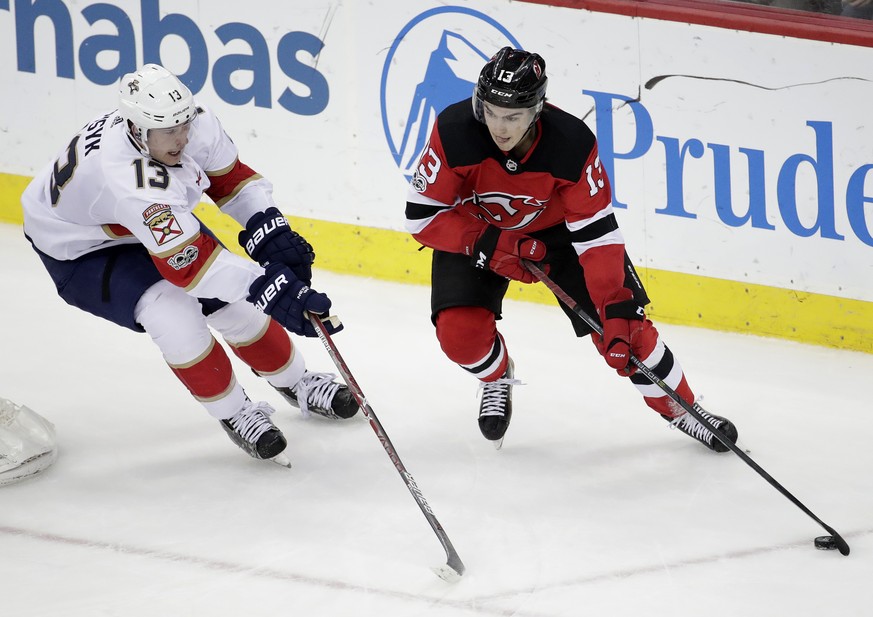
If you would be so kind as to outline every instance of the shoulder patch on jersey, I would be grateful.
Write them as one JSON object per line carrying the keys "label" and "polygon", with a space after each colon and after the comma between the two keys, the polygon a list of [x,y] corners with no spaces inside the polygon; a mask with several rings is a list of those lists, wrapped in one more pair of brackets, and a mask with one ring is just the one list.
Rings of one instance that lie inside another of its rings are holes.
{"label": "shoulder patch on jersey", "polygon": [[416,171],[411,181],[411,186],[415,191],[419,193],[423,193],[427,188],[427,181],[423,175],[420,172]]}
{"label": "shoulder patch on jersey", "polygon": [[162,245],[170,241],[184,232],[175,217],[170,206],[166,204],[158,204],[156,203],[149,206],[143,213],[144,224],[149,228],[153,235],[157,244]]}

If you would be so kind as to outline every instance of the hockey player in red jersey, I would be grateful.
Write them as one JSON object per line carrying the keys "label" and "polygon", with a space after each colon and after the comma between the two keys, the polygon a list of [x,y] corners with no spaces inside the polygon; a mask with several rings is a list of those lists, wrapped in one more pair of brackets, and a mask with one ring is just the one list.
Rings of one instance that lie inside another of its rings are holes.
{"label": "hockey player in red jersey", "polygon": [[[537,54],[505,47],[483,66],[472,98],[453,104],[439,114],[409,188],[405,226],[419,243],[433,249],[432,280],[432,319],[441,348],[447,357],[480,380],[483,391],[477,422],[484,437],[500,447],[512,415],[512,386],[518,383],[508,347],[496,325],[510,278],[527,284],[536,281],[520,260],[539,261],[553,279],[589,314],[598,316],[603,326],[604,336],[595,335],[576,313],[561,304],[579,337],[592,334],[593,343],[609,365],[634,383],[649,406],[675,426],[717,452],[728,450],[711,432],[671,400],[630,364],[630,353],[640,359],[689,403],[695,399],[679,364],[643,310],[649,301],[627,253],[612,207],[610,183],[598,157],[596,138],[584,122],[546,102],[547,79],[544,60]],[[736,442],[737,432],[731,421],[708,413],[706,418]]]}
{"label": "hockey player in red jersey", "polygon": [[[334,418],[354,416],[358,408],[347,387],[334,381],[331,374],[309,372],[284,327],[299,335],[316,336],[305,312],[326,315],[332,304],[327,296],[310,288],[313,248],[291,229],[272,199],[272,184],[240,161],[237,149],[211,110],[195,104],[192,93],[177,77],[159,65],[149,64],[123,77],[119,83],[118,108],[92,119],[65,145],[53,162],[38,174],[23,193],[24,231],[67,303],[119,325],[151,335],[174,374],[221,425],[235,443],[254,458],[273,459],[283,452],[288,442],[269,416],[275,411],[267,402],[251,402],[237,381],[226,353],[209,329],[217,331],[235,354],[277,389],[288,402],[303,411]],[[226,250],[193,213],[204,192],[227,214],[245,227],[238,237],[252,261]],[[329,332],[340,330],[341,324],[324,320]]]}

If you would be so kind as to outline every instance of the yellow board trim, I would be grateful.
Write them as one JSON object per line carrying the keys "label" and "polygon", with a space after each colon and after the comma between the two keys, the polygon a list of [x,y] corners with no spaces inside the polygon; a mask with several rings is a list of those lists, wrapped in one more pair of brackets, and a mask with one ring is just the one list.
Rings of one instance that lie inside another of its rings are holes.
{"label": "yellow board trim", "polygon": [[[873,303],[825,295],[652,269],[638,269],[653,303],[648,308],[649,315],[657,321],[780,338],[837,348],[873,353]],[[428,285],[430,273],[430,250],[423,250],[407,233],[289,216],[292,227],[306,237],[316,250],[318,267],[330,271],[406,283]],[[30,178],[0,173],[0,222],[23,224],[20,197]],[[211,205],[201,204],[195,212],[232,252],[244,255],[236,240],[240,225]],[[506,297],[533,302],[555,304],[556,300],[544,286],[513,283]]]}

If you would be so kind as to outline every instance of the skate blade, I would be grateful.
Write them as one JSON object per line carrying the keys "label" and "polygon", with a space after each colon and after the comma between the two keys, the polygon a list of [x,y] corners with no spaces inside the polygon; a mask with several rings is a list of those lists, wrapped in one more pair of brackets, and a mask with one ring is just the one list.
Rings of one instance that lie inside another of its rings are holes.
{"label": "skate blade", "polygon": [[496,450],[500,450],[502,447],[504,439],[502,436],[499,440],[496,440],[492,442],[494,447]]}
{"label": "skate blade", "polygon": [[278,465],[288,468],[293,468],[290,460],[284,453],[280,453],[268,460]]}

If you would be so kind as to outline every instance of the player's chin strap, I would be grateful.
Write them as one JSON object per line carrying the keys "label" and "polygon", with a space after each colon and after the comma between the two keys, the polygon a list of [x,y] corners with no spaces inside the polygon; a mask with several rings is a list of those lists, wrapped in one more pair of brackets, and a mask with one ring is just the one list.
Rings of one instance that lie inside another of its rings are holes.
{"label": "player's chin strap", "polygon": [[127,120],[127,133],[131,141],[145,157],[150,157],[150,151],[147,145],[147,135],[148,129],[143,129],[137,126],[129,120]]}
{"label": "player's chin strap", "polygon": [[[672,400],[699,422],[705,426],[725,445],[783,495],[832,535],[841,554],[847,556],[851,550],[839,533],[825,523],[762,468],[749,456],[699,413],[704,410],[698,403],[690,404],[671,388],[632,353],[629,360],[637,367],[638,371],[661,389]],[[528,260],[521,260],[524,266],[540,281],[544,283],[555,296],[577,315],[596,333],[602,336],[602,327],[599,321],[594,319],[535,263]]]}

